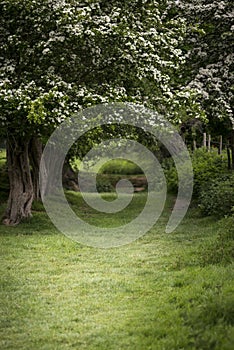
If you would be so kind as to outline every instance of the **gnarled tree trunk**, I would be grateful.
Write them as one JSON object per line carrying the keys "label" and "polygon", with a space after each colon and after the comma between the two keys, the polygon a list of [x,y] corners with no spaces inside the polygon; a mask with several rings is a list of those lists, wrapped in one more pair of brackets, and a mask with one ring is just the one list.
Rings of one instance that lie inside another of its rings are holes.
{"label": "gnarled tree trunk", "polygon": [[9,178],[10,187],[10,191],[6,209],[3,220],[3,223],[7,225],[17,225],[22,219],[27,218],[31,216],[31,208],[34,196],[32,180],[29,161],[29,140],[24,139],[20,139],[13,137],[8,137],[7,142],[7,163]]}

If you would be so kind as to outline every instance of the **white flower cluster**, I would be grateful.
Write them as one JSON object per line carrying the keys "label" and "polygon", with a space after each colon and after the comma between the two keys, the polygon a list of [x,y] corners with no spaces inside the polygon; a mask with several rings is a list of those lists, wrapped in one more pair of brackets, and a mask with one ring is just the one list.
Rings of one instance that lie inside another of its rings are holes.
{"label": "white flower cluster", "polygon": [[185,19],[170,15],[167,6],[168,0],[163,7],[159,1],[117,1],[113,3],[106,1],[88,1],[79,2],[64,0],[37,0],[29,1],[27,6],[18,0],[5,0],[3,8],[1,34],[3,56],[0,60],[0,77],[2,81],[0,95],[0,109],[6,123],[6,116],[11,124],[15,122],[39,128],[60,123],[71,113],[92,105],[114,101],[129,101],[142,103],[151,106],[169,114],[178,108],[178,100],[184,99],[189,103],[190,88],[183,92],[183,97],[174,90],[174,75],[186,58],[181,48],[187,28]]}
{"label": "white flower cluster", "polygon": [[190,73],[191,75],[190,80],[185,88],[196,90],[198,94],[198,99],[201,107],[206,113],[209,119],[221,119],[232,120],[233,116],[233,106],[234,102],[233,89],[234,78],[233,67],[234,62],[233,47],[233,25],[234,17],[233,2],[229,0],[222,1],[216,0],[198,0],[189,2],[181,0],[176,4],[190,25],[190,30],[187,35],[187,40],[191,47],[188,58],[191,66]]}

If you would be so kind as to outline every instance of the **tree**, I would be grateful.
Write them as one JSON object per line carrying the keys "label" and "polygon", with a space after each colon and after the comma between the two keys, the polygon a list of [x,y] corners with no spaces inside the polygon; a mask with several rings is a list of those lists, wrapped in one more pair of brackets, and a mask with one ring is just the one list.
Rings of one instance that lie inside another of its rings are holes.
{"label": "tree", "polygon": [[41,151],[41,141],[45,140],[55,127],[65,119],[70,113],[91,105],[112,101],[134,101],[147,104],[159,109],[163,105],[171,105],[171,76],[183,60],[183,54],[179,47],[185,31],[183,20],[173,18],[173,12],[168,7],[168,1],[146,1],[142,0],[122,1],[88,0],[81,2],[65,0],[0,0],[1,21],[0,26],[0,39],[2,51],[0,59],[0,114],[1,136],[7,140],[7,160],[10,183],[10,193],[4,220],[5,224],[13,225],[30,216],[33,198],[38,195],[37,174]]}
{"label": "tree", "polygon": [[184,44],[187,51],[187,57],[186,64],[181,72],[181,80],[185,89],[193,89],[197,91],[198,101],[202,109],[205,113],[208,119],[208,128],[214,133],[221,133],[225,136],[231,129],[234,129],[233,108],[234,103],[233,96],[233,83],[234,79],[233,70],[234,57],[233,52],[233,22],[234,18],[233,9],[233,3],[228,0],[221,1],[201,0],[195,0],[191,1],[183,0],[177,1],[178,13],[186,19],[187,27],[187,33]]}

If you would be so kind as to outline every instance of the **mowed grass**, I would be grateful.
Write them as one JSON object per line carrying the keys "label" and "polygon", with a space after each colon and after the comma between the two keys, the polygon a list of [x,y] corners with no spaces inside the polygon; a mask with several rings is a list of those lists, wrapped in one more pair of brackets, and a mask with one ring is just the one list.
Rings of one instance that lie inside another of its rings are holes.
{"label": "mowed grass", "polygon": [[[233,349],[234,339],[233,325],[234,317],[234,306],[233,265],[231,261],[220,258],[211,260],[205,254],[216,256],[211,247],[219,233],[233,229],[212,218],[201,218],[195,209],[191,209],[187,216],[173,234],[165,234],[165,227],[175,199],[168,197],[164,213],[151,231],[133,243],[117,248],[101,249],[84,246],[69,239],[57,231],[46,215],[40,203],[35,204],[33,218],[17,227],[0,226],[1,252],[0,322],[0,349],[45,350],[75,349],[84,350],[131,350],[213,349],[222,350]],[[71,192],[66,194],[75,211],[85,218],[90,218],[93,224],[110,226],[110,218],[89,208],[83,201],[80,195]],[[128,218],[139,212],[139,207],[145,204],[146,194],[137,194],[129,211]],[[124,214],[113,217],[113,226],[123,223]],[[109,193],[107,200],[113,199]]]}

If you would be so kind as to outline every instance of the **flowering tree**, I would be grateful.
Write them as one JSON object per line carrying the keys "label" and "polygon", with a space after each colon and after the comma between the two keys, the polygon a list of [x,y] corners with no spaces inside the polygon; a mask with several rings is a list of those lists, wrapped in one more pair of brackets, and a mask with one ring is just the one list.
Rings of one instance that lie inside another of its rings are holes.
{"label": "flowering tree", "polygon": [[41,148],[41,140],[45,139],[59,123],[63,121],[70,113],[95,104],[113,101],[134,101],[147,104],[159,109],[171,104],[173,93],[172,73],[176,71],[183,60],[183,53],[179,47],[185,31],[184,21],[173,17],[172,7],[168,6],[169,1],[147,1],[141,0],[122,1],[88,0],[81,2],[65,0],[0,0],[1,21],[0,26],[1,53],[0,62],[0,114],[1,136],[7,140],[7,159],[10,183],[10,193],[4,220],[5,224],[15,225],[23,218],[30,217],[33,198],[38,195],[37,179]]}
{"label": "flowering tree", "polygon": [[197,91],[201,107],[204,111],[209,121],[208,127],[214,132],[224,133],[234,127],[233,110],[234,101],[233,98],[233,83],[234,79],[233,70],[234,57],[233,50],[233,42],[234,18],[233,5],[232,1],[226,0],[221,1],[215,0],[195,0],[191,1],[185,0],[177,0],[177,5],[178,13],[186,19],[187,27],[187,33],[185,39],[185,43],[188,49],[186,64],[182,73],[185,88],[191,88]]}

